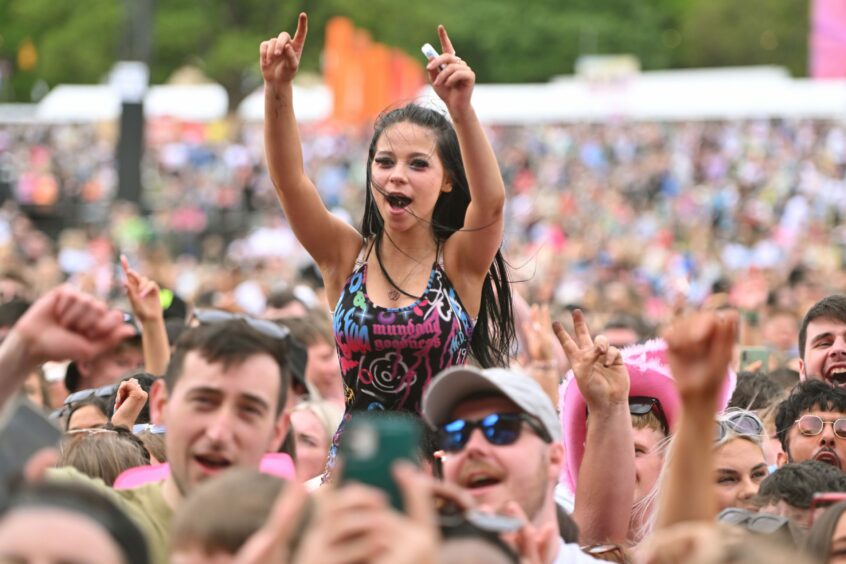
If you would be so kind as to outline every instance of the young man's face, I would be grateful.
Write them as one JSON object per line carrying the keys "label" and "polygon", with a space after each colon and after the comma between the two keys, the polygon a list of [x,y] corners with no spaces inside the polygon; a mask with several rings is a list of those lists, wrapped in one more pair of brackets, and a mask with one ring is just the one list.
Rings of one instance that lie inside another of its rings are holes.
{"label": "young man's face", "polygon": [[335,347],[322,341],[318,341],[308,346],[307,351],[308,357],[305,376],[306,380],[320,392],[322,397],[329,399],[343,399],[344,393],[339,361]]}
{"label": "young man's face", "polygon": [[192,351],[186,355],[182,372],[168,398],[156,393],[153,411],[162,414],[158,421],[167,426],[166,449],[172,477],[181,494],[185,494],[197,483],[232,466],[238,465],[258,468],[264,454],[279,447],[287,429],[287,418],[284,414],[277,416],[278,393],[281,382],[279,367],[272,357],[262,354],[252,356],[239,365],[234,364],[225,369],[222,363],[209,364],[198,352]]}
{"label": "young man's face", "polygon": [[639,429],[633,429],[635,460],[636,479],[634,495],[634,503],[638,502],[651,492],[658,480],[664,461],[664,450],[660,447],[660,443],[665,437],[662,432],[647,426]]}
{"label": "young man's face", "polygon": [[143,353],[140,344],[130,343],[125,342],[89,361],[79,363],[78,367],[81,377],[77,389],[95,388],[117,383],[121,377],[130,372],[144,369]]}
{"label": "young man's face", "polygon": [[[834,434],[833,422],[837,419],[846,417],[845,413],[825,411],[814,409],[803,413],[800,417],[807,415],[819,416],[825,422],[821,433],[811,436],[804,434],[800,431],[800,423],[794,423],[788,433],[787,456],[790,462],[801,462],[812,459],[832,464],[842,471],[846,468],[846,439],[838,437]],[[782,464],[787,461],[783,455],[781,459]]]}
{"label": "young man's face", "polygon": [[27,507],[12,510],[0,520],[0,562],[86,562],[92,564],[105,564],[117,562],[125,562],[119,546],[109,535],[101,525],[77,512],[53,507]]}
{"label": "young man's face", "polygon": [[[552,487],[558,476],[563,458],[563,449],[559,443],[546,443],[524,422],[519,437],[515,443],[501,446],[493,445],[484,437],[479,429],[474,429],[463,449],[457,452],[448,453],[443,461],[444,478],[446,482],[457,484],[471,494],[479,505],[486,505],[498,513],[508,501],[516,501],[531,520],[535,519],[552,494]],[[490,397],[465,401],[453,410],[452,419],[463,419],[477,421],[488,415],[496,413],[520,413],[520,409],[505,397]]]}
{"label": "young man's face", "polygon": [[805,348],[803,358],[800,362],[800,373],[803,380],[815,379],[827,381],[836,385],[846,385],[846,323],[828,318],[818,318],[809,322],[806,331]]}

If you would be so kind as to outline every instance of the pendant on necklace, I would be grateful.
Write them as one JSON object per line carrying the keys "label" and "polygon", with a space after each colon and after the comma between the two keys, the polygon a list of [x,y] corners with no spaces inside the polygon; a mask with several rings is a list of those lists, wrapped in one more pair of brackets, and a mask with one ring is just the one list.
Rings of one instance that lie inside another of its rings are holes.
{"label": "pendant on necklace", "polygon": [[393,301],[398,301],[400,297],[400,292],[395,289],[390,289],[388,292],[388,297]]}

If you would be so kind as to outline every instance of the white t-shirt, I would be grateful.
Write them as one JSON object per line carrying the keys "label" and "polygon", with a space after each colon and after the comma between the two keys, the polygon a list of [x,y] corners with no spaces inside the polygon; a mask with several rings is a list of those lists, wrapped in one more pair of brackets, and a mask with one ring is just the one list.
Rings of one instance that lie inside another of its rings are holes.
{"label": "white t-shirt", "polygon": [[598,562],[601,561],[583,552],[580,548],[578,544],[572,543],[565,543],[559,536],[559,550],[556,558],[554,559],[552,564],[576,564],[585,563]]}

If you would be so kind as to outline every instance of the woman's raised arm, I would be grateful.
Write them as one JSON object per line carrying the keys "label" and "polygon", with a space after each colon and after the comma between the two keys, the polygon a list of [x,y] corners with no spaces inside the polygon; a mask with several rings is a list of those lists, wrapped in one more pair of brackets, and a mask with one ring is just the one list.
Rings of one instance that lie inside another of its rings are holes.
{"label": "woman's raised arm", "polygon": [[308,21],[305,13],[301,12],[293,39],[286,31],[260,45],[260,64],[265,86],[265,150],[268,169],[277,194],[288,220],[298,239],[315,261],[329,284],[340,278],[342,283],[353,263],[361,245],[361,237],[356,230],[331,214],[323,203],[315,186],[305,175],[301,146],[293,105],[293,91],[292,82],[297,72],[307,35]]}

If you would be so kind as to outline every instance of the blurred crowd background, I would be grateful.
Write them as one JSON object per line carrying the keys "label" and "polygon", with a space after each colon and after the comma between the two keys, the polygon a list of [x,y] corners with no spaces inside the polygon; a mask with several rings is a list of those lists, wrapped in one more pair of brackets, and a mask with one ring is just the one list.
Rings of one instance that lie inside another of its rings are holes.
{"label": "blurred crowd background", "polygon": [[[611,312],[639,314],[650,327],[662,323],[680,307],[722,298],[742,309],[776,306],[796,311],[843,286],[844,234],[841,219],[846,208],[846,130],[842,124],[825,121],[773,120],[762,121],[489,127],[508,188],[505,248],[516,290],[531,303],[549,303],[558,308],[581,305],[600,322]],[[270,291],[304,284],[319,289],[310,260],[296,241],[275,198],[264,163],[261,131],[253,126],[242,126],[232,140],[211,140],[183,132],[162,143],[148,145],[142,170],[145,191],[140,205],[117,201],[114,143],[108,128],[86,125],[0,127],[0,240],[3,271],[21,278],[23,292],[33,294],[67,279],[103,298],[115,298],[119,289],[117,256],[125,253],[139,268],[185,300],[261,314]],[[328,206],[354,224],[359,220],[363,201],[365,152],[369,131],[311,126],[303,130],[305,164]]]}

